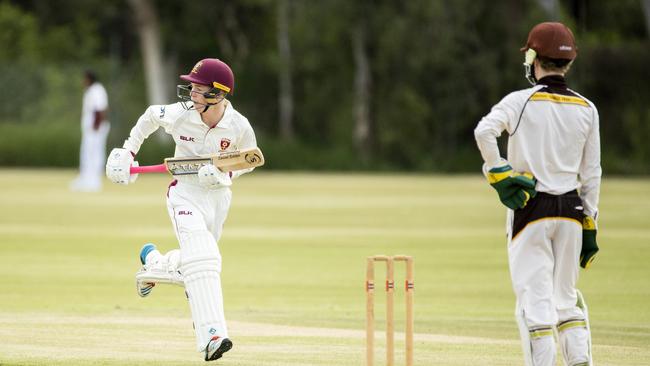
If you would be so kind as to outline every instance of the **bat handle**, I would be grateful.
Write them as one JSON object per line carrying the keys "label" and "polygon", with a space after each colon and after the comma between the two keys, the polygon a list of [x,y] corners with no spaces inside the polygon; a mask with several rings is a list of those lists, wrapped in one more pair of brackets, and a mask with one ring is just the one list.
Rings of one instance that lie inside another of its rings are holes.
{"label": "bat handle", "polygon": [[158,164],[160,165],[140,166],[134,166],[130,167],[130,174],[149,173],[166,173],[167,171],[165,164]]}

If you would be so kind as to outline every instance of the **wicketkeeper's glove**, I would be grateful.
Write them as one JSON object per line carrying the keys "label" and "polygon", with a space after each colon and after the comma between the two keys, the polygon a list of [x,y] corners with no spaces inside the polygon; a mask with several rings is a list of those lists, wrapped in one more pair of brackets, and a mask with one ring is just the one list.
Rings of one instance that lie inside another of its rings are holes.
{"label": "wicketkeeper's glove", "polygon": [[588,269],[595,258],[596,254],[599,250],[596,240],[597,231],[597,227],[595,222],[593,218],[589,216],[585,216],[583,219],[583,226],[582,247],[580,255],[580,266],[583,268]]}
{"label": "wicketkeeper's glove", "polygon": [[509,208],[514,210],[525,207],[530,198],[535,197],[536,193],[535,187],[537,180],[529,173],[515,173],[510,165],[506,165],[499,167],[495,167],[488,171],[487,176],[489,183],[497,192],[502,203]]}

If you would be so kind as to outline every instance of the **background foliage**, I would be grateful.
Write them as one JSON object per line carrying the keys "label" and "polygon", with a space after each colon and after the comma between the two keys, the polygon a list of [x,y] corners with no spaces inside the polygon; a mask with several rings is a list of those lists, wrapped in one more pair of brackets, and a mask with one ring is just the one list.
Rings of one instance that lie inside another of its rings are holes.
{"label": "background foliage", "polygon": [[[294,102],[293,139],[281,137],[278,122],[278,73],[282,64],[277,45],[278,0],[242,0],[238,1],[154,1],[167,71],[169,102],[173,102],[177,77],[203,57],[220,57],[232,65],[237,79],[234,106],[252,121],[271,168],[349,170],[353,169],[429,171],[478,171],[481,161],[471,132],[480,118],[509,91],[529,87],[522,75],[520,48],[531,26],[541,21],[560,20],[571,26],[578,40],[579,55],[569,77],[570,86],[595,102],[600,111],[604,172],[650,174],[650,97],[649,78],[650,44],[641,1],[559,1],[553,13],[542,7],[544,1],[395,1],[288,0],[291,50],[291,82]],[[97,0],[0,1],[0,82],[4,90],[0,105],[0,164],[12,166],[75,166],[77,159],[82,88],[80,79],[84,68],[95,68],[109,93],[112,129],[108,145],[119,145],[148,103],[137,29],[128,0],[106,2]],[[369,62],[370,88],[370,137],[362,155],[354,140],[355,111],[353,34],[358,28],[366,31],[364,50]],[[152,137],[139,156],[141,163],[152,163],[171,153],[170,139]]]}

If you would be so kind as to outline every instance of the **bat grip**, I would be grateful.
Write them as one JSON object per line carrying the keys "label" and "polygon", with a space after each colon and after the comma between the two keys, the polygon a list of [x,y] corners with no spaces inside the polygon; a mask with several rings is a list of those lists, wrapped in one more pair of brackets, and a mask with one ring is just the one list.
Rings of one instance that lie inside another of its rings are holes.
{"label": "bat grip", "polygon": [[140,166],[134,166],[130,167],[130,174],[149,173],[166,173],[167,171],[165,164],[158,164],[160,165]]}

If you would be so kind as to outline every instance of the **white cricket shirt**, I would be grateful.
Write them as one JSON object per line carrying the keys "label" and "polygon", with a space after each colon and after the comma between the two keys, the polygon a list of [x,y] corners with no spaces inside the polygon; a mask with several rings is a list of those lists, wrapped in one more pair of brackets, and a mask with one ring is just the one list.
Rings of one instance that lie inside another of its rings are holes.
{"label": "white cricket shirt", "polygon": [[595,105],[589,100],[567,88],[564,78],[558,75],[543,77],[535,87],[513,92],[502,99],[478,124],[474,132],[477,143],[485,163],[483,172],[505,163],[500,154],[497,143],[497,139],[505,129],[509,134],[507,154],[507,160],[516,172],[531,172],[537,179],[537,191],[558,195],[578,189],[583,202],[585,214],[596,217],[601,177],[599,125],[599,117]]}
{"label": "white cricket shirt", "polygon": [[[223,117],[214,128],[209,128],[201,119],[199,112],[194,109],[186,110],[180,102],[167,105],[151,105],[139,119],[122,147],[136,154],[138,152],[144,140],[160,127],[173,137],[176,145],[174,157],[187,157],[208,154],[214,154],[252,148],[257,146],[255,134],[248,120],[233,108],[228,100]],[[196,183],[196,176],[185,175],[176,177],[180,181],[192,183]],[[252,171],[252,168],[233,172],[233,178]]]}
{"label": "white cricket shirt", "polygon": [[86,89],[83,96],[82,109],[81,124],[83,130],[92,130],[94,123],[96,111],[105,111],[108,107],[108,99],[106,91],[100,82],[95,82]]}

